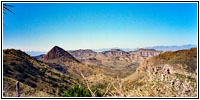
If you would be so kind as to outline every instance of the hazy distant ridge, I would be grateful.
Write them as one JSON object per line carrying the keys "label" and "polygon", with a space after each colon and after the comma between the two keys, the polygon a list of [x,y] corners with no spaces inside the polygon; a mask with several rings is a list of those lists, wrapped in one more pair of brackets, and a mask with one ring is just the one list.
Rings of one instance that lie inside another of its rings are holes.
{"label": "hazy distant ridge", "polygon": [[[197,45],[187,44],[189,45],[175,46],[158,46],[148,47],[144,47],[144,49],[154,49],[160,51],[173,51],[185,49],[189,49],[195,47],[197,47]],[[92,49],[93,51],[98,52],[108,51],[112,49],[120,49],[127,52],[130,51],[134,51],[139,49],[141,48],[121,48],[115,47],[113,48],[106,48],[96,49]],[[46,54],[48,52],[42,51],[26,51],[26,53],[32,56],[37,56],[42,54]]]}
{"label": "hazy distant ridge", "polygon": [[[160,51],[175,51],[185,49],[189,49],[195,47],[197,47],[197,45],[187,44],[189,45],[175,46],[158,46],[148,47],[144,47],[144,49],[154,49]],[[92,49],[97,52],[107,51],[111,49],[120,49],[126,51],[134,51],[139,49],[141,48],[120,48],[117,47],[113,48],[108,48],[96,49]]]}

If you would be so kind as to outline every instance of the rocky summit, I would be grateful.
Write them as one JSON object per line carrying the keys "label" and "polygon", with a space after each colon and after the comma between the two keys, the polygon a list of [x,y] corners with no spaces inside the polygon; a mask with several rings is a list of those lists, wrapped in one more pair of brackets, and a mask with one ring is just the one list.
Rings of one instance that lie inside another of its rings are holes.
{"label": "rocky summit", "polygon": [[47,54],[42,57],[42,59],[49,60],[58,59],[62,57],[68,58],[66,59],[73,61],[71,60],[77,61],[79,60],[76,60],[73,56],[63,49],[57,46],[56,46],[52,48]]}

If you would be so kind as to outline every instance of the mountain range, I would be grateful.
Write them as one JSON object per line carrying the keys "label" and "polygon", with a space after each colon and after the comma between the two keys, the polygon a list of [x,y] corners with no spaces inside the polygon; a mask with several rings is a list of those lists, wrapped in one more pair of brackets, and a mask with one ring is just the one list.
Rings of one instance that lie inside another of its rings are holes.
{"label": "mountain range", "polygon": [[[143,47],[143,49],[154,49],[160,51],[173,51],[185,49],[189,49],[195,47],[197,47],[197,45],[187,44],[188,45],[175,46],[177,45],[171,46],[159,46],[147,47]],[[127,52],[132,51],[134,51],[142,48],[121,48],[115,47],[113,48],[108,48],[94,49],[90,49],[96,52],[99,52],[108,51],[112,49],[120,49]],[[41,55],[46,53],[48,52],[42,51],[26,51],[26,53],[32,56],[36,56]]]}
{"label": "mountain range", "polygon": [[[39,57],[32,57],[20,50],[11,49],[7,49],[3,50],[3,96],[7,97],[11,97],[16,96],[15,91],[15,85],[16,81],[20,81],[20,86],[21,96],[30,97],[32,96],[37,97],[44,96],[48,97],[67,96],[72,96],[75,92],[76,96],[80,96],[80,94],[88,93],[93,96],[97,96],[94,92],[98,93],[98,96],[106,97],[197,97],[197,48],[186,49],[182,50],[174,51],[169,51],[165,52],[152,49],[140,49],[133,51],[124,51],[120,49],[113,49],[106,51],[100,52],[96,52],[92,50],[86,49],[88,50],[73,50],[67,51],[58,46],[54,46],[49,52]],[[84,92],[85,90],[90,92]],[[74,90],[79,89],[81,90]]]}
{"label": "mountain range", "polygon": [[[184,45],[176,46],[177,45],[171,46],[157,46],[147,47],[143,47],[143,49],[154,49],[160,51],[175,51],[185,49],[189,49],[195,47],[197,47],[197,45],[187,44],[188,45]],[[94,49],[94,51],[98,52],[107,51],[111,49],[119,49],[123,50],[127,52],[130,51],[134,51],[142,48],[121,48],[115,47],[113,48],[106,48],[98,49]]]}

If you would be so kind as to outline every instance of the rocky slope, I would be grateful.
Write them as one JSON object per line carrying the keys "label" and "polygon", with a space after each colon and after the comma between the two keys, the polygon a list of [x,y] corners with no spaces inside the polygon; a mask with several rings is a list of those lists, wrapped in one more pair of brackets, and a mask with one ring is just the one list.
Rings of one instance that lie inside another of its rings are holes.
{"label": "rocky slope", "polygon": [[144,58],[144,59],[155,56],[159,55],[161,52],[162,51],[158,51],[154,49],[139,49],[135,51],[129,51],[129,54],[135,54],[140,56]]}
{"label": "rocky slope", "polygon": [[197,48],[193,48],[188,50],[181,50],[173,52],[162,52],[156,51],[152,49],[140,49],[136,51],[126,52],[119,49],[113,49],[108,51],[100,52],[95,52],[91,50],[85,50],[69,51],[70,53],[59,47],[55,45],[48,53],[38,60],[19,50],[9,49],[3,51],[3,90],[4,96],[15,96],[15,84],[17,80],[20,81],[21,91],[23,91],[22,96],[52,96],[60,96],[67,88],[76,84],[86,87],[90,86],[91,87],[98,88],[104,95],[103,96],[149,97],[193,97],[197,96]]}
{"label": "rocky slope", "polygon": [[79,61],[66,51],[63,49],[57,46],[54,46],[48,53],[41,58],[41,60],[51,61],[55,61],[56,59],[56,61],[67,62],[79,62]]}
{"label": "rocky slope", "polygon": [[112,71],[113,73],[115,72],[119,73],[120,71],[120,78],[121,76],[123,77],[131,73],[135,72],[136,68],[139,66],[140,62],[141,62],[147,58],[158,55],[158,54],[162,52],[158,51],[157,51],[153,49],[140,49],[136,51],[125,52],[125,51],[118,49],[112,49],[108,51],[99,52],[95,52],[91,50],[87,49],[88,50],[81,50],[69,51],[70,55],[71,54],[81,62],[87,64],[91,65],[100,66],[108,71]]}
{"label": "rocky slope", "polygon": [[88,65],[83,63],[82,63],[74,57],[69,53],[63,49],[57,46],[54,47],[44,56],[40,59],[39,60],[44,62],[60,66],[65,70],[67,70],[67,74],[71,75],[72,76],[77,78],[81,78],[81,74],[79,73],[83,73],[86,77],[87,76],[97,73],[101,73],[102,72],[103,74],[104,70],[103,69],[97,66]]}
{"label": "rocky slope", "polygon": [[131,96],[154,97],[193,97],[197,96],[197,80],[196,82],[197,76],[197,51],[196,47],[188,50],[181,50],[173,52],[166,52],[162,53],[159,55],[146,60],[138,67],[136,72],[129,76],[123,79],[124,85],[128,92],[127,95]]}
{"label": "rocky slope", "polygon": [[[59,71],[53,66],[52,66],[48,64],[37,60],[25,53],[20,50],[10,49],[8,49],[3,51],[3,84],[4,96],[16,96],[15,91],[16,87],[15,86],[16,81],[19,81],[21,85],[20,92],[21,90],[21,96],[42,96],[38,94],[43,94],[43,96],[59,96],[66,88],[76,83],[75,79],[71,78],[70,79],[67,77],[72,77]],[[57,90],[60,89],[59,91]]]}

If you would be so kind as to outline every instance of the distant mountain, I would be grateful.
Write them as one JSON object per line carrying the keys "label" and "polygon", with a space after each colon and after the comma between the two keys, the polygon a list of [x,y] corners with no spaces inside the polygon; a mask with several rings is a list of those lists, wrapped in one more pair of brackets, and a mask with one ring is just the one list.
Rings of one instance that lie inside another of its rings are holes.
{"label": "distant mountain", "polygon": [[[16,92],[16,81],[20,81],[20,91],[22,91],[21,96],[37,97],[41,96],[45,97],[52,96],[60,96],[67,90],[72,86],[79,85],[79,87],[86,87],[97,88],[104,94],[107,90],[109,84],[111,85],[106,97],[109,96],[144,97],[193,97],[197,96],[197,48],[193,48],[185,50],[171,51],[162,52],[155,49],[150,49],[142,48],[135,50],[128,51],[128,52],[118,48],[113,48],[109,50],[100,52],[96,52],[92,50],[88,49],[84,50],[74,50],[66,51],[58,46],[54,46],[48,53],[44,55],[37,56],[34,58],[24,52],[20,50],[10,49],[3,50],[3,94],[5,97],[12,96],[14,97]],[[192,45],[186,45],[188,48]],[[111,92],[115,95],[110,95]],[[85,78],[81,76],[84,74]],[[110,88],[115,86],[117,88]]]}
{"label": "distant mountain", "polygon": [[189,45],[175,46],[159,46],[149,47],[145,47],[145,49],[155,49],[161,51],[175,51],[180,50],[193,48],[198,46],[194,45],[188,44]]}
{"label": "distant mountain", "polygon": [[142,49],[135,51],[127,52],[120,49],[111,49],[107,51],[100,52],[96,52],[88,49],[84,50],[72,50],[68,52],[81,62],[86,64],[98,66],[102,66],[101,67],[106,69],[109,70],[121,71],[121,74],[118,76],[124,76],[129,75],[126,73],[131,73],[135,71],[139,64],[141,62],[147,58],[150,57],[155,56],[161,53],[160,51],[156,51],[155,49]]}
{"label": "distant mountain", "polygon": [[67,51],[75,57],[85,57],[83,58],[94,56],[92,57],[96,56],[97,52],[93,52],[95,51],[88,49],[82,50],[84,49],[81,49],[77,50],[73,50]]}
{"label": "distant mountain", "polygon": [[63,49],[57,46],[56,46],[54,47],[45,55],[40,59],[43,60],[56,62],[58,61],[61,62],[80,62],[69,53]]}
{"label": "distant mountain", "polygon": [[162,51],[158,51],[154,49],[144,49],[143,48],[133,51],[129,51],[129,54],[135,54],[140,56],[144,58],[147,58],[159,55]]}
{"label": "distant mountain", "polygon": [[46,52],[44,51],[24,51],[31,56],[37,56],[42,54],[46,54]]}
{"label": "distant mountain", "polygon": [[[185,49],[189,49],[194,47],[198,47],[196,45],[188,44],[189,45],[175,46],[160,46],[146,47],[142,47],[145,49],[154,49],[160,51],[175,51]],[[99,52],[107,51],[111,49],[120,49],[127,52],[132,51],[134,51],[142,48],[120,48],[116,47],[114,48],[107,48],[97,49],[93,49],[94,51]]]}
{"label": "distant mountain", "polygon": [[68,71],[68,74],[76,78],[80,78],[81,76],[80,72],[81,72],[86,76],[88,76],[95,73],[99,73],[103,72],[101,68],[100,70],[100,67],[95,66],[95,69],[93,68],[94,66],[89,66],[85,64],[82,63],[73,56],[67,51],[66,51],[63,49],[57,46],[54,47],[45,55],[41,58],[39,60],[47,63],[54,64],[59,65],[57,66],[62,66],[62,68]]}
{"label": "distant mountain", "polygon": [[111,49],[111,50],[100,52],[105,56],[116,56],[127,55],[128,53],[120,49]]}
{"label": "distant mountain", "polygon": [[38,59],[42,58],[45,54],[43,54],[36,56],[32,56],[33,58]]}

